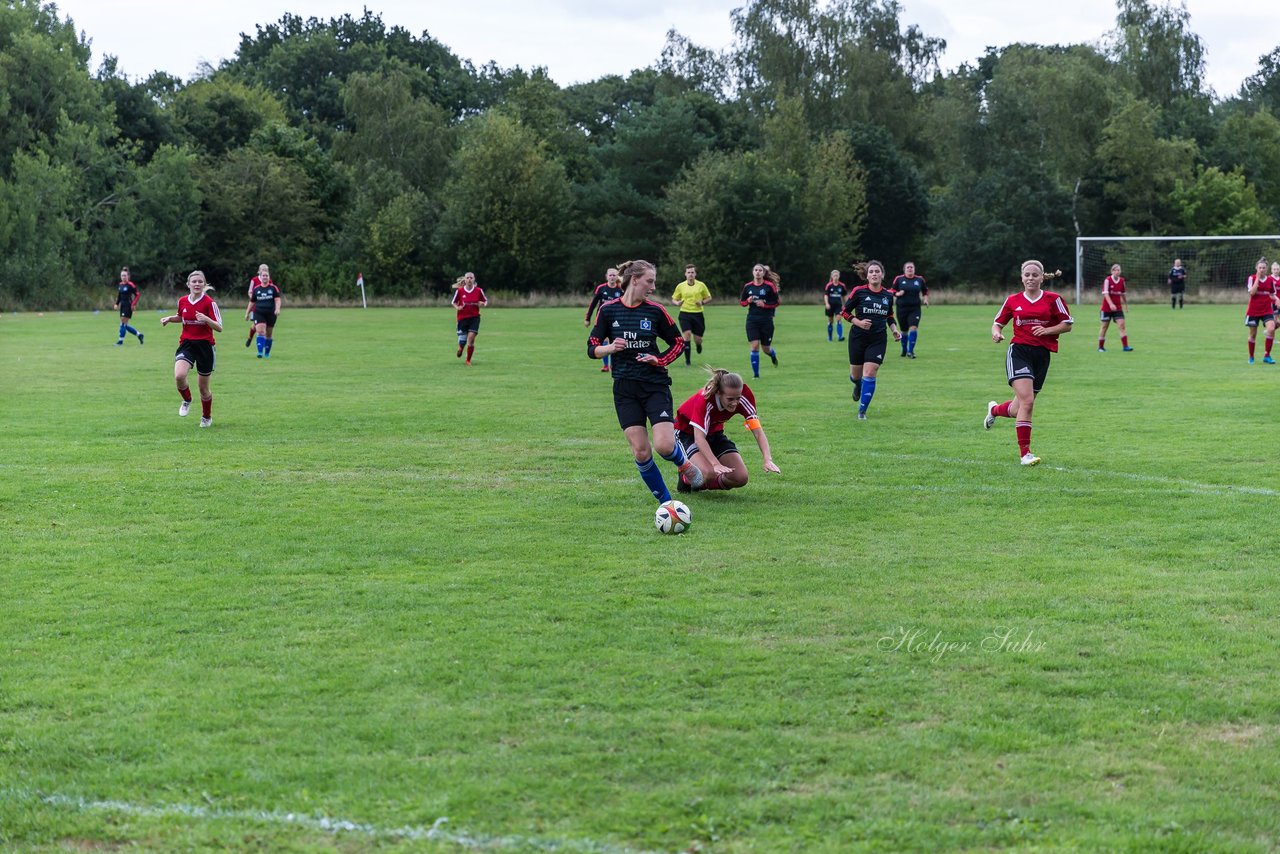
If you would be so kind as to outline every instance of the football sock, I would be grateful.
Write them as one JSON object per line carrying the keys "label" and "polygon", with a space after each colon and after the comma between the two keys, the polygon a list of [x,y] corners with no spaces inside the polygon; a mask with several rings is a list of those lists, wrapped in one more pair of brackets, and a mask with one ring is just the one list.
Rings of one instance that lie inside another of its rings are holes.
{"label": "football sock", "polygon": [[691,365],[692,349],[686,344],[684,350],[686,365]]}
{"label": "football sock", "polygon": [[[466,349],[466,360],[469,364],[475,349],[474,345],[469,345]],[[268,351],[269,353],[270,345],[268,341]]]}
{"label": "football sock", "polygon": [[829,342],[833,340],[833,325],[829,323],[827,326],[827,334]]}
{"label": "football sock", "polygon": [[695,344],[696,348],[696,352],[700,354],[702,353],[702,345],[700,341]]}
{"label": "football sock", "polygon": [[909,353],[913,353],[916,345],[918,333],[917,330],[911,330],[908,334],[908,343],[907,350]]}
{"label": "football sock", "polygon": [[1128,340],[1127,335],[1123,335],[1121,340],[1122,342],[1122,347],[1128,347]]}
{"label": "football sock", "polygon": [[750,355],[750,360],[754,378],[760,377],[759,370],[760,360],[759,351],[753,350]]}
{"label": "football sock", "polygon": [[776,351],[771,345],[768,351],[768,353],[772,361],[775,366],[777,365],[777,356]]}
{"label": "football sock", "polygon": [[1177,305],[1177,301],[1176,297],[1172,297],[1174,298],[1171,298],[1171,309],[1175,309]]}
{"label": "football sock", "polygon": [[132,334],[136,336],[140,336],[138,330],[130,326],[126,325],[123,327],[124,331],[123,333],[122,331],[121,338],[125,332]]}
{"label": "football sock", "polygon": [[1264,355],[1270,357],[1274,341],[1274,336],[1266,336],[1264,343]]}
{"label": "football sock", "polygon": [[660,455],[665,459],[678,467],[683,468],[688,460],[682,445],[679,441],[675,442],[671,453]]}
{"label": "football sock", "polygon": [[853,398],[856,400],[860,399],[861,391],[861,377],[855,377],[851,375],[850,380],[854,387]]}
{"label": "football sock", "polygon": [[1013,401],[1010,400],[1003,403],[1001,403],[992,409],[993,414],[998,417],[1013,417],[1010,413],[1010,407]]}
{"label": "football sock", "polygon": [[202,404],[202,414],[204,418],[211,418],[211,413],[212,395],[208,398],[202,398],[201,402]]}
{"label": "football sock", "polygon": [[1015,426],[1020,455],[1025,455],[1030,452],[1030,443],[1032,427],[1032,423],[1025,421],[1017,421]]}
{"label": "football sock", "polygon": [[843,340],[843,327],[841,322],[837,320],[836,324],[837,336],[838,339]]}
{"label": "football sock", "polygon": [[192,400],[192,395],[188,386],[185,388],[179,388],[178,390],[181,396],[184,401],[190,403]]}
{"label": "football sock", "polygon": [[1105,338],[1099,338],[1098,343],[1099,350],[1100,349],[1104,349],[1105,342]]}
{"label": "football sock", "polygon": [[605,355],[602,360],[604,368],[609,368],[610,362],[609,355]]}
{"label": "football sock", "polygon": [[671,500],[671,496],[658,467],[652,457],[644,462],[636,461],[636,465],[642,479],[656,499],[660,502],[666,502]]}
{"label": "football sock", "polygon": [[726,489],[722,481],[722,475],[718,475],[713,478],[707,479],[702,490],[721,490]]}
{"label": "football sock", "polygon": [[876,377],[863,377],[861,384],[861,390],[859,408],[860,411],[865,411],[868,407],[874,394],[876,386]]}
{"label": "football sock", "polygon": [[256,336],[256,341],[257,351],[259,356],[263,355],[265,348],[265,336],[261,335]]}
{"label": "football sock", "polygon": [[1250,359],[1254,358],[1255,354],[1255,346],[1256,342],[1253,340],[1248,340],[1248,351]]}
{"label": "football sock", "polygon": [[909,343],[908,336],[904,335],[901,339],[901,351],[902,355],[907,355]]}
{"label": "football sock", "polygon": [[126,333],[127,325],[122,322],[119,327],[119,339],[122,340],[124,339]]}

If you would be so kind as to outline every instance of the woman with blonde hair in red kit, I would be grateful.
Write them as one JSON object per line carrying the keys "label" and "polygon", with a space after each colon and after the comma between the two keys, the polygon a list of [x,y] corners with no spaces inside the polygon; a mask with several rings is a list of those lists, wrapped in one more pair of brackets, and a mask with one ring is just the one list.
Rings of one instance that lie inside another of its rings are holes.
{"label": "woman with blonde hair in red kit", "polygon": [[[736,415],[741,415],[760,448],[765,472],[781,473],[772,458],[770,446],[759,419],[754,396],[739,374],[722,369],[708,368],[711,377],[705,386],[683,402],[677,410],[675,426],[678,438],[693,463],[702,471],[706,489],[732,489],[745,486],[749,477],[748,469],[734,442],[725,434],[724,425]],[[681,492],[694,491],[683,476],[677,488]]]}

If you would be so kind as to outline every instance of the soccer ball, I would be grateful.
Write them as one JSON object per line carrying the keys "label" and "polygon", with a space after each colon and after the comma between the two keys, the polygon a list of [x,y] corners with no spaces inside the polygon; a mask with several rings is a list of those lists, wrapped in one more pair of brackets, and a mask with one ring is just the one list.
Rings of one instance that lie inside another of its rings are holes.
{"label": "soccer ball", "polygon": [[660,505],[655,515],[655,526],[663,534],[680,534],[690,527],[692,522],[691,511],[683,502],[672,500]]}

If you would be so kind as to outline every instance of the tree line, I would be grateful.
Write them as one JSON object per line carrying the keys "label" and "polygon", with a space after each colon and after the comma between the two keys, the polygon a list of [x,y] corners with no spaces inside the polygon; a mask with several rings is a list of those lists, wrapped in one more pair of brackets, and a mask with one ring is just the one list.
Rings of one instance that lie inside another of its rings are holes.
{"label": "tree line", "polygon": [[354,299],[357,272],[377,295],[411,298],[440,293],[468,269],[490,290],[585,293],[609,266],[636,256],[654,260],[673,282],[692,261],[705,281],[737,285],[758,261],[816,288],[830,269],[873,257],[895,266],[912,259],[938,285],[992,287],[1014,283],[1019,261],[1032,255],[1067,269],[1077,234],[1272,233],[1280,219],[1280,47],[1263,57],[1238,92],[1222,97],[1205,87],[1203,46],[1182,6],[1118,0],[1115,27],[1096,44],[1006,44],[946,74],[938,69],[945,43],[904,22],[896,0],[751,0],[732,13],[733,43],[717,52],[670,31],[660,56],[647,68],[561,88],[540,68],[474,66],[425,32],[416,36],[368,11],[324,20],[288,15],[243,35],[235,56],[184,81],[163,72],[131,81],[109,55],[91,72],[89,42],[51,3],[7,0],[0,12],[0,308],[76,307],[128,265],[139,284],[168,292],[199,266],[214,285],[240,287],[260,262],[269,262],[292,297]]}

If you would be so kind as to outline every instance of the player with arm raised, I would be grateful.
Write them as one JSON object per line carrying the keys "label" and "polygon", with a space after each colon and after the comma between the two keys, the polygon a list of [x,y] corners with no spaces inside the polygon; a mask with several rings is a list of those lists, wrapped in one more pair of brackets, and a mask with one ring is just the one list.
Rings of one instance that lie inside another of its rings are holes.
{"label": "player with arm raised", "polygon": [[[771,450],[758,415],[754,396],[739,374],[722,369],[709,369],[710,379],[706,385],[682,403],[677,411],[676,422],[677,437],[692,461],[701,471],[705,480],[705,489],[732,489],[745,486],[749,477],[747,467],[735,444],[725,433],[724,424],[737,415],[741,415],[758,443],[766,472],[781,473],[771,457]],[[681,492],[693,491],[683,475],[677,488]]]}
{"label": "player with arm raised", "polygon": [[[584,319],[584,326],[590,329],[597,308],[610,301],[620,298],[622,294],[622,289],[619,284],[618,272],[616,268],[608,268],[606,276],[606,281],[596,286],[592,299],[587,309]],[[607,354],[602,360],[601,372],[610,372],[610,359]]]}
{"label": "player with arm raised", "polygon": [[269,267],[264,263],[259,266],[257,275],[250,280],[248,290],[249,303],[246,308],[245,320],[252,322],[256,337],[258,358],[269,358],[272,348],[274,327],[277,322],[282,303],[282,291],[271,278]]}
{"label": "player with arm raised", "polygon": [[881,262],[872,260],[855,265],[855,270],[867,280],[867,284],[855,287],[843,307],[842,316],[850,321],[848,348],[851,381],[854,385],[853,399],[858,403],[857,420],[866,420],[868,408],[876,388],[878,370],[885,357],[887,346],[887,332],[892,331],[895,341],[900,341],[902,337],[893,317],[893,293],[883,288],[884,268]]}
{"label": "player with arm raised", "polygon": [[841,314],[844,299],[848,291],[847,287],[841,280],[841,273],[839,269],[831,270],[829,280],[824,287],[824,308],[827,321],[827,334],[829,343],[833,341],[833,318],[837,336],[835,340],[843,342],[844,336]]}
{"label": "player with arm raised", "polygon": [[1013,340],[1006,354],[1006,370],[1008,383],[1013,389],[1015,397],[1002,403],[989,401],[983,427],[989,430],[997,417],[1014,418],[1021,465],[1034,466],[1042,460],[1030,451],[1034,402],[1046,379],[1052,353],[1057,352],[1059,335],[1071,332],[1073,321],[1061,296],[1042,287],[1046,279],[1061,276],[1060,270],[1046,276],[1041,261],[1029,260],[1023,263],[1021,270],[1023,291],[1007,298],[996,316],[991,329],[992,340],[998,344],[1004,340],[1003,327],[1012,320],[1014,324]]}
{"label": "player with arm raised", "polygon": [[139,344],[144,344],[144,334],[130,325],[130,321],[140,296],[139,290],[130,278],[130,272],[128,267],[121,267],[119,282],[117,286],[117,297],[113,305],[118,309],[120,321],[119,328],[119,336],[115,346],[123,346],[126,333],[133,334],[138,338]]}
{"label": "player with arm raised", "polygon": [[[654,451],[677,467],[695,489],[703,484],[703,474],[687,457],[675,438],[673,406],[667,367],[679,357],[684,345],[679,329],[662,305],[647,298],[656,287],[656,270],[650,262],[637,260],[618,265],[618,273],[623,292],[622,297],[604,304],[598,313],[587,344],[587,355],[591,358],[613,355],[613,393],[616,415],[633,453],[636,466],[643,481],[660,504],[672,498],[660,471],[652,457]],[[659,340],[669,345],[665,350],[658,351]],[[645,422],[652,424],[652,444]]]}
{"label": "player with arm raised", "polygon": [[195,270],[188,277],[189,294],[179,300],[178,310],[176,314],[161,318],[162,326],[175,322],[181,322],[182,330],[178,347],[175,353],[175,382],[182,401],[179,411],[179,416],[187,416],[191,403],[191,395],[188,383],[188,372],[193,365],[197,368],[202,408],[200,427],[212,427],[210,379],[216,364],[216,357],[214,332],[221,332],[223,328],[219,308],[208,294],[209,287],[202,271]]}
{"label": "player with arm raised", "polygon": [[753,267],[753,279],[744,285],[740,297],[740,305],[748,308],[746,323],[746,333],[751,348],[750,359],[754,377],[759,378],[760,351],[762,343],[774,365],[778,366],[778,358],[772,343],[774,332],[774,316],[779,303],[781,277],[766,265],[758,264]]}
{"label": "player with arm raised", "polygon": [[1262,258],[1257,261],[1254,274],[1248,277],[1247,284],[1249,300],[1246,312],[1245,324],[1248,329],[1248,363],[1253,364],[1255,360],[1256,335],[1258,326],[1262,325],[1266,332],[1263,362],[1267,364],[1275,364],[1271,351],[1274,340],[1276,323],[1275,318],[1277,294],[1276,283],[1268,273],[1267,258]]}
{"label": "player with arm raised", "polygon": [[1098,351],[1105,352],[1105,339],[1109,325],[1112,321],[1116,322],[1122,336],[1121,340],[1123,351],[1128,352],[1134,350],[1129,344],[1126,330],[1125,311],[1127,305],[1126,282],[1121,273],[1121,265],[1113,264],[1109,275],[1104,280],[1102,287],[1102,302],[1100,314],[1101,325],[1099,334]]}
{"label": "player with arm raised", "polygon": [[488,305],[488,300],[482,288],[477,285],[474,274],[468,271],[453,284],[454,292],[450,301],[457,308],[456,323],[456,331],[459,343],[456,356],[461,358],[465,345],[466,353],[465,365],[470,366],[475,342],[480,326],[480,308]]}

